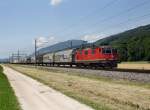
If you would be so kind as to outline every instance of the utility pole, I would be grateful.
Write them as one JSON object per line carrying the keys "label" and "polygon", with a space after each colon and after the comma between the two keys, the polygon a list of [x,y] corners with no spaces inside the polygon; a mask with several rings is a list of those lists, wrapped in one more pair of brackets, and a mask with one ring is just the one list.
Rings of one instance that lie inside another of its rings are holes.
{"label": "utility pole", "polygon": [[14,54],[12,54],[12,63],[14,63]]}
{"label": "utility pole", "polygon": [[35,39],[35,65],[37,62],[37,39]]}
{"label": "utility pole", "polygon": [[[37,50],[39,47],[38,45],[37,47],[38,39],[35,39],[35,64],[37,64],[37,57],[39,54]],[[45,43],[49,43],[47,42],[42,42]]]}
{"label": "utility pole", "polygon": [[11,63],[11,55],[9,55],[9,63]]}
{"label": "utility pole", "polygon": [[20,53],[18,48],[18,54],[17,56],[18,60],[18,64],[20,60]]}
{"label": "utility pole", "polygon": [[72,46],[72,40],[71,43],[71,50],[72,48],[73,44]]}

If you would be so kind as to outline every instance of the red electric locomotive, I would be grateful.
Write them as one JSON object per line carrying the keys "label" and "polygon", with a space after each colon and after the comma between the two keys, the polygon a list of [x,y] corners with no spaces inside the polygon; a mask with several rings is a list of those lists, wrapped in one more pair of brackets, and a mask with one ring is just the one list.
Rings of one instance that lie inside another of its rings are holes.
{"label": "red electric locomotive", "polygon": [[117,50],[109,46],[104,46],[100,47],[90,48],[80,49],[76,50],[75,55],[75,62],[77,66],[87,66],[102,67],[110,67],[112,68],[117,67],[118,59],[118,57]]}

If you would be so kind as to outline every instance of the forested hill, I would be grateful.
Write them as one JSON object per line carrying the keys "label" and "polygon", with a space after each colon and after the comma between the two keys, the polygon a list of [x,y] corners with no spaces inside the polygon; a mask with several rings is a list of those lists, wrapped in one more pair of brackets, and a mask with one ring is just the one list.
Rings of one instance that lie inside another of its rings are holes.
{"label": "forested hill", "polygon": [[139,61],[146,60],[150,61],[150,25],[145,25],[147,26],[143,26],[130,30],[129,30],[125,32],[115,35],[102,39],[96,42],[97,45],[111,45],[117,48],[118,50],[118,52],[120,56],[120,60],[123,61]]}

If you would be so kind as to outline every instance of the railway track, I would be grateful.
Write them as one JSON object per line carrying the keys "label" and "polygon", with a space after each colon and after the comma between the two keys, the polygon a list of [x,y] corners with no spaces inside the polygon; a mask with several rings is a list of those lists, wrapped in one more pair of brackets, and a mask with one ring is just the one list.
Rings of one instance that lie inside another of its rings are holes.
{"label": "railway track", "polygon": [[[125,69],[110,69],[94,68],[81,68],[77,67],[79,68],[72,66],[74,67],[65,66],[61,66],[57,67],[57,66],[52,67],[46,66],[36,65],[37,68],[40,69],[46,70],[50,71],[59,72],[70,74],[76,74],[85,76],[87,75],[99,77],[107,77],[115,79],[124,79],[132,81],[145,82],[146,82],[150,83],[150,70],[141,70],[131,69],[133,70]],[[35,66],[35,65],[23,65],[21,66],[35,68]]]}
{"label": "railway track", "polygon": [[145,73],[150,74],[150,70],[146,70],[142,69],[144,70],[136,69],[107,69],[109,70],[104,69],[102,70],[111,71],[115,71],[124,72],[128,72],[141,73]]}
{"label": "railway track", "polygon": [[[100,68],[96,67],[81,67],[71,66],[73,67],[67,66],[54,66],[39,64],[35,65],[37,66],[50,67],[54,67],[58,68],[56,67],[61,68],[68,68],[81,69],[93,70],[97,70],[110,71],[123,72],[128,72],[141,73],[150,74],[150,70],[140,69],[128,69],[114,68],[104,68],[98,67]],[[36,64],[32,64],[30,65],[34,65]]]}
{"label": "railway track", "polygon": [[41,63],[37,64],[31,63],[33,64],[28,64],[22,63],[24,64],[20,63],[17,63],[20,65],[30,65],[35,66],[36,64],[36,66],[51,67],[65,68],[69,68],[82,69],[86,69],[91,70],[89,69],[93,70],[97,70],[112,71],[127,72],[143,73],[147,73],[150,74],[150,70],[142,69],[128,69],[114,68],[109,68],[95,67],[87,67],[89,66],[85,67],[78,67],[74,65],[75,66],[68,66],[70,65],[66,66],[62,65],[64,66],[58,66],[54,65],[56,66],[51,66],[47,64],[43,64]]}

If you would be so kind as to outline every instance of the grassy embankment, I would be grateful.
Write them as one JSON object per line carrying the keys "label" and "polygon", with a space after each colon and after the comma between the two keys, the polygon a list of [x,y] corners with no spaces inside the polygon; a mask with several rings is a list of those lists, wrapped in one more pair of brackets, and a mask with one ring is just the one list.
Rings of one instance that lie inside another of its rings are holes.
{"label": "grassy embankment", "polygon": [[23,66],[11,65],[11,67],[45,84],[75,99],[92,107],[97,110],[150,110],[150,84],[143,84],[136,82],[132,82],[124,80],[116,80],[105,78],[100,78],[88,76],[83,76],[79,74],[73,74],[75,75],[65,73],[60,71],[49,70],[45,70]]}
{"label": "grassy embankment", "polygon": [[150,70],[150,63],[148,62],[124,62],[118,65],[119,70],[120,69],[135,69],[146,70]]}
{"label": "grassy embankment", "polygon": [[8,81],[7,77],[3,74],[3,69],[0,65],[0,110],[21,110],[19,104],[15,95],[11,87],[9,82]]}

